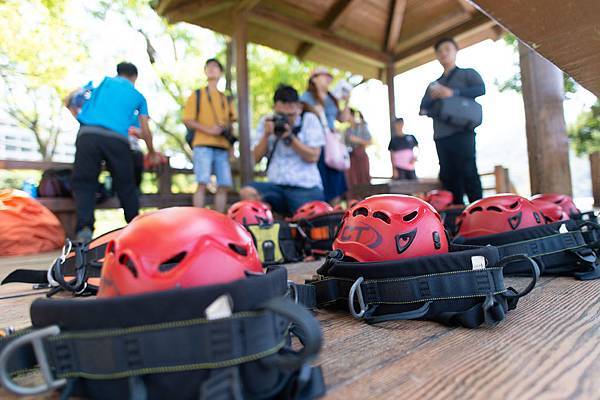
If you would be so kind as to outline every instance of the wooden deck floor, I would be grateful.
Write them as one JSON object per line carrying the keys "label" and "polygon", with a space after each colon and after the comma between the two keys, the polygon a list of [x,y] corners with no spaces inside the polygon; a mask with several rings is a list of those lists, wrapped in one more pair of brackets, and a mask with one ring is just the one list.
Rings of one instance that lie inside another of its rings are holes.
{"label": "wooden deck floor", "polygon": [[[437,323],[420,321],[386,322],[372,327],[343,313],[320,310],[316,312],[324,331],[324,346],[318,362],[323,368],[328,391],[327,399],[549,399],[600,399],[600,281],[581,282],[570,278],[543,278],[531,294],[520,301],[518,308],[510,313],[505,321],[496,327],[473,330],[445,327]],[[31,295],[31,286],[14,284],[0,288],[0,326],[12,325],[21,328],[29,325],[29,305],[39,294]],[[16,267],[31,267],[46,268],[55,254],[44,255],[16,258],[0,258],[0,279]],[[299,283],[312,275],[319,262],[289,265],[290,277]],[[0,399],[13,399],[0,388]],[[57,394],[44,397],[53,400]],[[525,284],[514,280],[511,284]]]}

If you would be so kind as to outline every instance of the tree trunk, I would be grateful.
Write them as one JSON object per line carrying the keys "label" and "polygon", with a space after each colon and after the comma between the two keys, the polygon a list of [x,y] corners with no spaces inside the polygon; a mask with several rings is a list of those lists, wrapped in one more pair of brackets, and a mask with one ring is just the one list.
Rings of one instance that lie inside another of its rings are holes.
{"label": "tree trunk", "polygon": [[593,152],[589,155],[591,171],[592,184],[592,188],[594,203],[594,207],[600,207],[600,151]]}
{"label": "tree trunk", "polygon": [[572,190],[569,160],[569,147],[563,108],[564,94],[563,74],[558,68],[525,45],[519,43],[519,51],[524,103],[526,119],[527,142],[529,159],[529,170],[532,193],[549,193],[553,192],[571,195]]}

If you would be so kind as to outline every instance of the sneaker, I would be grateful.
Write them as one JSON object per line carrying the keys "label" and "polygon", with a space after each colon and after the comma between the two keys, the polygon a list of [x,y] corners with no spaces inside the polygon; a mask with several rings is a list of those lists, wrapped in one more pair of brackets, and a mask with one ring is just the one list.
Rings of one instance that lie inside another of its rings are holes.
{"label": "sneaker", "polygon": [[76,241],[82,243],[87,243],[91,242],[93,234],[91,230],[87,227],[85,227],[76,233]]}

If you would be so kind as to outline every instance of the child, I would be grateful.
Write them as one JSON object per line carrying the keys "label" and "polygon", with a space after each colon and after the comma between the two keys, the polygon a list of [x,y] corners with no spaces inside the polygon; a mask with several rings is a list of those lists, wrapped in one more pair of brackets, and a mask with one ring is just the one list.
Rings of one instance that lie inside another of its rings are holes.
{"label": "child", "polygon": [[403,130],[404,122],[403,118],[397,118],[394,122],[394,134],[387,149],[390,151],[392,167],[393,167],[393,179],[402,180],[413,180],[417,179],[414,166],[417,158],[413,149],[418,146],[418,142],[414,136],[404,134]]}

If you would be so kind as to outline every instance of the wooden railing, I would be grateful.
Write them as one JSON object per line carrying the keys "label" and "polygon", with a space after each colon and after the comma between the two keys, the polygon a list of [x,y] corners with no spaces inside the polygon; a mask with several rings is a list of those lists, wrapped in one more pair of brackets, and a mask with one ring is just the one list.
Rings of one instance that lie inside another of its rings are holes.
{"label": "wooden railing", "polygon": [[[174,176],[179,174],[192,175],[194,170],[168,167],[164,167],[156,171],[145,171],[156,175],[158,189],[157,193],[145,193],[140,196],[140,207],[145,208],[155,207],[162,208],[176,206],[192,206],[192,193],[173,193],[172,189]],[[372,177],[372,184],[352,187],[352,195],[357,198],[363,198],[371,195],[388,193],[417,194],[425,193],[430,190],[442,188],[438,179],[424,178],[413,181],[400,181],[392,180],[388,177]],[[60,220],[69,236],[74,234],[75,218],[75,206],[73,198],[39,198],[39,201],[55,213]],[[13,170],[36,170],[41,171],[53,168],[72,168],[72,164],[68,163],[39,161],[0,160],[0,169]],[[482,179],[493,175],[494,179],[494,185],[484,187],[484,191],[492,191],[496,193],[515,192],[509,178],[508,169],[497,165],[492,172],[481,174]],[[117,197],[113,197],[98,205],[97,209],[112,209],[121,208]],[[230,203],[238,200],[239,196],[237,191],[231,189],[228,199]],[[212,201],[212,194],[208,193],[206,201],[209,205]],[[233,174],[239,176],[236,166],[232,166]],[[260,177],[265,176],[264,172],[259,172],[254,175]]]}

